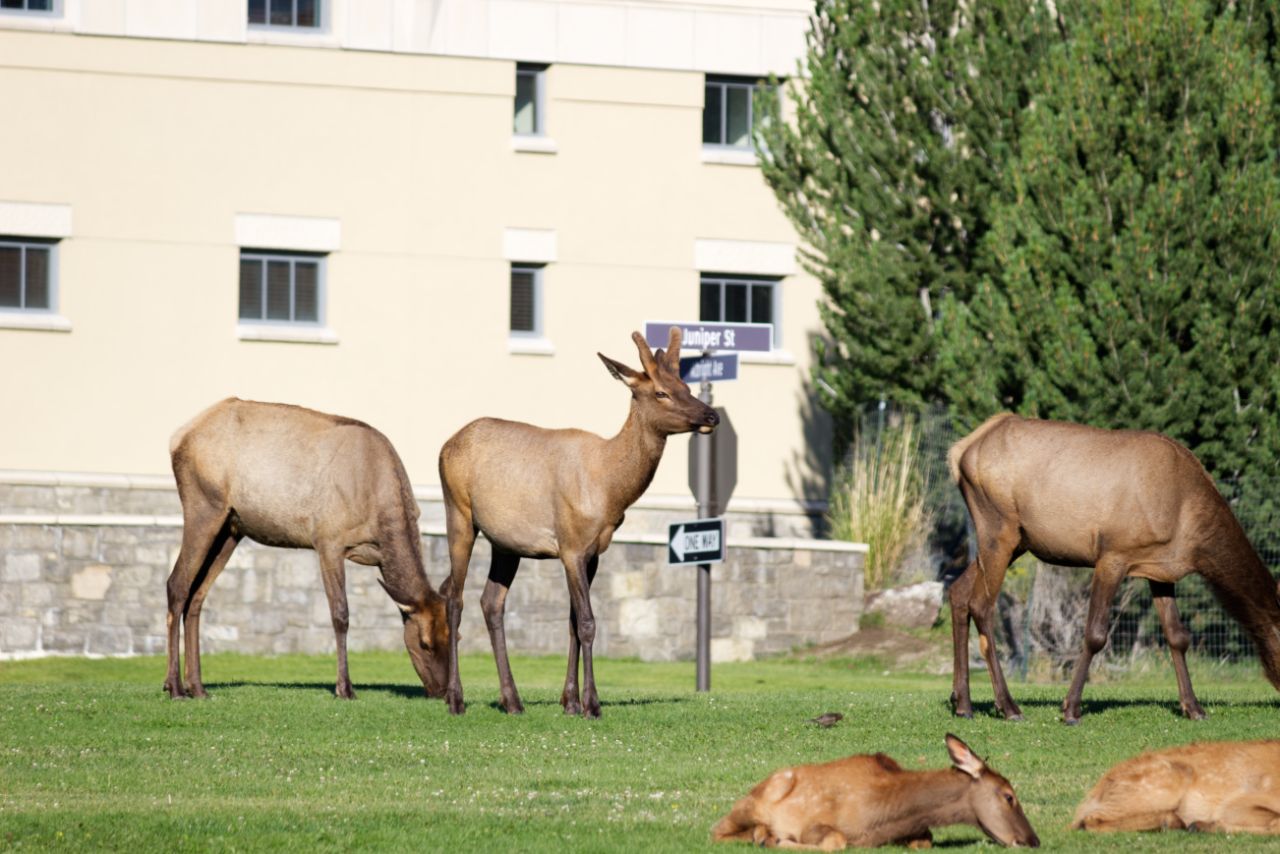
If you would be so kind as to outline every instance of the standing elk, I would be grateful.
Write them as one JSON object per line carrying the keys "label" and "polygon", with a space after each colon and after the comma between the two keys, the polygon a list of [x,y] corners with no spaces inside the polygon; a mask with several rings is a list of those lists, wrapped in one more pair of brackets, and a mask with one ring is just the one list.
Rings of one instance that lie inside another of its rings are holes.
{"label": "standing elk", "polygon": [[[405,645],[428,696],[442,696],[446,677],[447,627],[443,597],[433,589],[425,574],[418,523],[419,509],[400,458],[385,435],[359,421],[283,404],[254,402],[229,397],[202,412],[174,433],[169,447],[184,518],[182,545],[168,584],[168,668],[164,687],[172,698],[207,696],[200,674],[199,623],[203,601],[241,539],[247,537],[265,545],[316,550],[336,637],[337,657],[336,696],[354,698],[348,671],[346,643],[348,620],[344,560],[381,568],[380,583],[402,612]],[[186,687],[179,675],[179,623],[185,623]]]}
{"label": "standing elk", "polygon": [[1122,580],[1130,575],[1148,580],[1176,673],[1181,710],[1195,720],[1205,716],[1192,690],[1185,659],[1191,636],[1180,620],[1174,600],[1174,583],[1191,572],[1202,574],[1224,606],[1251,636],[1269,681],[1280,690],[1280,596],[1277,587],[1209,476],[1190,451],[1163,435],[1149,432],[1105,430],[1071,423],[1026,419],[1007,413],[994,416],[952,447],[947,457],[952,477],[959,485],[975,526],[978,555],[950,588],[954,661],[952,702],[957,716],[972,717],[968,667],[968,622],[972,616],[993,685],[996,706],[1007,719],[1021,719],[1021,712],[1011,697],[997,657],[992,625],[994,605],[1010,561],[1027,551],[1048,564],[1094,568],[1084,644],[1062,707],[1065,723],[1076,724],[1081,713],[1081,696],[1091,660],[1107,643],[1110,605]]}
{"label": "standing elk", "polygon": [[949,770],[907,771],[885,753],[852,756],[824,764],[794,766],[775,771],[736,804],[712,830],[713,841],[747,841],[766,847],[812,848],[830,851],[850,846],[873,847],[888,844],[928,847],[933,839],[929,828],[958,824],[974,825],[1001,845],[1039,847],[1039,840],[1029,823],[1009,781],[989,767],[957,736],[946,734],[946,744],[953,764]]}
{"label": "standing elk", "polygon": [[[567,672],[561,703],[566,713],[595,718],[601,714],[591,660],[596,625],[589,596],[600,555],[607,549],[628,508],[648,487],[660,462],[668,436],[693,431],[710,434],[720,419],[713,409],[693,396],[678,374],[682,330],[672,326],[667,349],[652,353],[640,333],[632,333],[643,368],[641,373],[598,353],[610,374],[631,389],[630,413],[620,432],[610,440],[578,429],[550,429],[486,417],[467,424],[444,444],[439,460],[452,574],[440,590],[446,596],[450,639],[450,670],[446,698],[451,714],[462,714],[465,708],[458,666],[458,629],[469,560],[478,531],[492,543],[492,560],[481,603],[500,679],[501,705],[508,714],[524,711],[510,670],[505,641],[504,604],[521,558],[559,558],[565,567],[570,601],[570,637]],[[582,691],[579,697],[578,661],[582,656]]]}
{"label": "standing elk", "polygon": [[1071,828],[1093,831],[1132,831],[1166,829],[1280,834],[1280,740],[1200,743],[1145,753],[1115,765],[1099,780],[1078,808]]}

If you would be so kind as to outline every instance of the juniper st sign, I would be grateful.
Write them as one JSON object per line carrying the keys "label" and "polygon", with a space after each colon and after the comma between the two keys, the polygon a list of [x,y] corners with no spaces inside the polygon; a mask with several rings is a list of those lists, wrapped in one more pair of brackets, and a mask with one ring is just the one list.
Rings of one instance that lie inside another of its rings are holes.
{"label": "juniper st sign", "polygon": [[709,352],[768,352],[772,350],[773,324],[658,321],[651,321],[645,323],[645,338],[650,347],[659,347],[667,345],[670,327],[679,326],[683,331],[682,349]]}

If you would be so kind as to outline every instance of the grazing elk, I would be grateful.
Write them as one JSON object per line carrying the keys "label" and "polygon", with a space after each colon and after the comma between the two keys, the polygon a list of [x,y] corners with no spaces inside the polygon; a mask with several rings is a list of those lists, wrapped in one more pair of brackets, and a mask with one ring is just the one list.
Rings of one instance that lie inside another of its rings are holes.
{"label": "grazing elk", "polygon": [[[591,661],[595,624],[589,593],[601,553],[607,549],[629,506],[646,490],[660,462],[668,435],[689,432],[711,433],[720,419],[712,408],[693,397],[678,372],[682,330],[672,326],[667,349],[652,353],[640,333],[632,333],[644,371],[639,372],[598,353],[609,373],[631,389],[630,413],[620,432],[610,440],[578,429],[550,429],[486,417],[467,424],[443,445],[439,460],[452,574],[440,590],[446,595],[450,637],[450,671],[446,698],[451,713],[462,714],[465,709],[457,659],[457,636],[468,564],[477,532],[483,532],[492,545],[492,560],[481,603],[500,679],[501,705],[508,714],[524,711],[507,660],[503,607],[521,558],[559,558],[565,566],[570,600],[570,637],[567,674],[561,701],[566,713],[598,718],[600,710]],[[582,688],[579,696],[578,657],[582,656]]]}
{"label": "grazing elk", "polygon": [[1027,550],[1046,563],[1094,568],[1084,645],[1062,707],[1065,723],[1076,724],[1081,713],[1081,696],[1091,660],[1107,643],[1110,605],[1124,577],[1147,578],[1175,668],[1182,711],[1193,720],[1205,715],[1193,692],[1185,659],[1191,636],[1178,617],[1172,585],[1190,572],[1201,573],[1224,606],[1249,632],[1270,682],[1280,690],[1280,596],[1270,575],[1203,467],[1187,449],[1163,435],[1149,432],[1105,430],[1071,423],[1026,419],[1007,413],[993,416],[951,448],[947,461],[972,517],[976,533],[978,556],[950,588],[954,661],[952,702],[957,716],[972,717],[968,668],[968,622],[972,616],[991,677],[997,707],[1007,719],[1021,719],[1020,710],[1011,698],[996,653],[992,622],[995,603],[1009,562]]}
{"label": "grazing elk", "polygon": [[[337,697],[354,698],[345,652],[348,623],[344,559],[381,568],[381,584],[403,614],[405,645],[428,696],[442,696],[446,677],[447,627],[443,597],[432,588],[424,570],[418,524],[419,509],[400,458],[385,435],[362,422],[294,406],[228,398],[203,411],[173,434],[169,448],[184,518],[182,545],[168,584],[168,669],[164,687],[173,698],[207,696],[200,675],[199,622],[203,601],[240,540],[245,536],[267,546],[315,549],[337,639]],[[185,623],[186,687],[179,675],[179,623]]]}
{"label": "grazing elk", "polygon": [[793,766],[775,771],[735,805],[712,830],[713,841],[746,841],[769,847],[813,848],[830,851],[850,846],[871,847],[888,844],[928,847],[932,840],[930,828],[964,823],[976,826],[1001,845],[1039,847],[1039,840],[1029,823],[1008,780],[988,767],[960,738],[947,733],[945,742],[952,761],[951,769],[909,772],[885,754],[857,755],[823,764]]}
{"label": "grazing elk", "polygon": [[1145,753],[1115,765],[1099,780],[1076,811],[1072,828],[1094,831],[1132,831],[1166,829],[1280,834],[1280,740],[1201,743]]}

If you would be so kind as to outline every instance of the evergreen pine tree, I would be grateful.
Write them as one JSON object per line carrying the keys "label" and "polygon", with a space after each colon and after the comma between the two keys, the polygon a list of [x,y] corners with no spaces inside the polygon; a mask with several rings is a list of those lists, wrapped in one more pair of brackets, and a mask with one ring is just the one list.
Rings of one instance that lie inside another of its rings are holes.
{"label": "evergreen pine tree", "polygon": [[808,41],[806,77],[791,87],[795,120],[765,123],[758,135],[763,174],[805,243],[804,264],[821,282],[825,293],[820,309],[828,337],[820,343],[814,379],[824,406],[835,415],[838,435],[845,435],[862,407],[882,397],[907,406],[941,398],[932,326],[936,302],[947,292],[966,300],[973,280],[976,243],[989,228],[987,213],[994,186],[1016,146],[1017,128],[1044,46],[1058,35],[1055,23],[1043,5],[1025,0],[942,0],[925,4],[912,0],[817,0]]}
{"label": "evergreen pine tree", "polygon": [[1017,162],[1008,173],[980,252],[987,271],[968,301],[949,299],[941,315],[940,358],[953,404],[968,426],[1001,409],[1106,426],[1156,429],[1189,445],[1217,478],[1276,471],[1280,455],[1277,403],[1280,387],[1280,171],[1274,70],[1267,62],[1269,17],[1260,24],[1250,3],[1225,5],[1221,10],[1202,0],[1104,0],[1072,7],[1068,41],[1050,51],[1040,91],[1027,111]]}

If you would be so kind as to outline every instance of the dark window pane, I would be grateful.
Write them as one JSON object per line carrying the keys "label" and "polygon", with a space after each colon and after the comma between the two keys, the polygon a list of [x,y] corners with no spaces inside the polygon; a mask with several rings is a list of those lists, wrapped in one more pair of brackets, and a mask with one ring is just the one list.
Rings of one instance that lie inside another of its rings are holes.
{"label": "dark window pane", "polygon": [[5,246],[0,248],[0,307],[13,308],[21,308],[21,248]]}
{"label": "dark window pane", "polygon": [[751,307],[750,322],[757,323],[772,323],[773,288],[772,284],[756,284],[751,287]]}
{"label": "dark window pane", "polygon": [[297,0],[297,18],[296,25],[302,27],[315,27],[319,25],[318,3],[317,0]]}
{"label": "dark window pane", "polygon": [[241,259],[240,271],[239,318],[258,320],[263,319],[262,298],[262,287],[263,265],[262,260]]}
{"label": "dark window pane", "polygon": [[299,261],[295,263],[295,303],[294,320],[305,322],[318,322],[318,264],[314,262]]}
{"label": "dark window pane", "polygon": [[518,134],[534,134],[538,132],[538,125],[536,111],[536,72],[522,72],[517,72],[514,120],[514,132]]}
{"label": "dark window pane", "polygon": [[248,22],[252,24],[266,24],[266,0],[249,0],[248,7]]}
{"label": "dark window pane", "polygon": [[51,309],[50,300],[49,249],[41,247],[26,247],[26,279],[25,308],[34,309]]}
{"label": "dark window pane", "polygon": [[270,5],[271,12],[270,17],[270,23],[274,25],[281,25],[290,26],[294,24],[293,15],[293,0],[271,0]]}
{"label": "dark window pane", "polygon": [[52,11],[52,0],[30,0],[27,7],[32,10],[47,11]]}
{"label": "dark window pane", "polygon": [[736,147],[750,147],[750,109],[751,91],[748,87],[734,86],[727,89],[726,131],[725,144]]}
{"label": "dark window pane", "polygon": [[23,9],[24,5],[23,0],[0,0],[0,8],[15,9]]}
{"label": "dark window pane", "polygon": [[288,261],[268,260],[267,265],[267,285],[266,319],[289,321],[291,317],[290,269],[291,265]]}
{"label": "dark window pane", "polygon": [[701,282],[699,319],[703,321],[720,321],[720,284],[711,282]]}
{"label": "dark window pane", "polygon": [[722,87],[718,85],[708,84],[705,89],[705,103],[703,117],[703,125],[702,140],[704,144],[719,144],[723,143],[721,121]]}
{"label": "dark window pane", "polygon": [[747,322],[747,295],[748,286],[740,283],[725,283],[724,316],[723,321],[728,322]]}
{"label": "dark window pane", "polygon": [[514,332],[536,332],[535,301],[535,271],[512,269],[511,276],[510,328]]}

